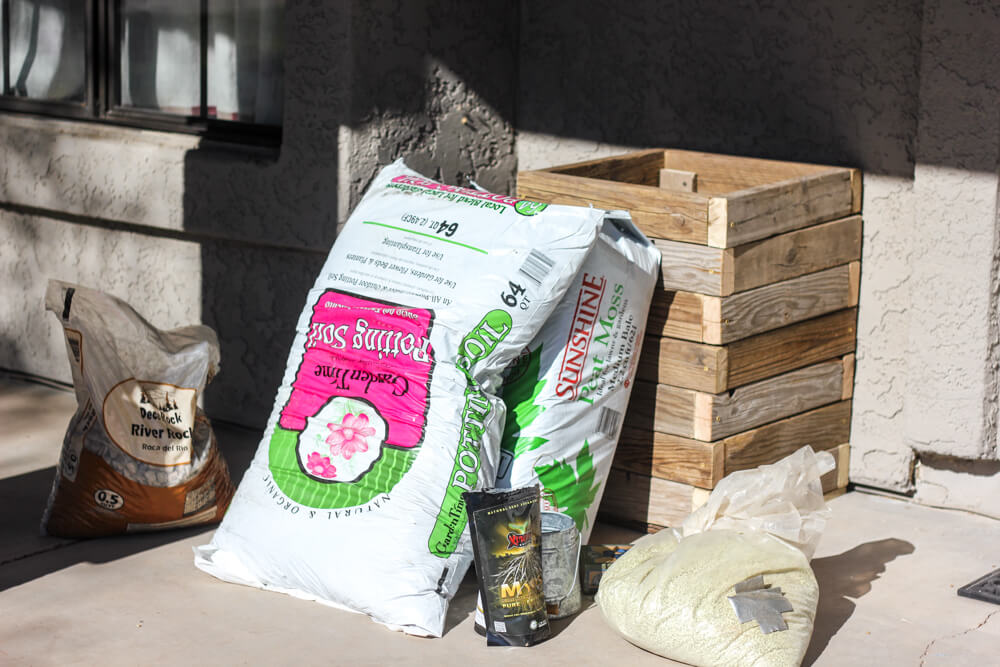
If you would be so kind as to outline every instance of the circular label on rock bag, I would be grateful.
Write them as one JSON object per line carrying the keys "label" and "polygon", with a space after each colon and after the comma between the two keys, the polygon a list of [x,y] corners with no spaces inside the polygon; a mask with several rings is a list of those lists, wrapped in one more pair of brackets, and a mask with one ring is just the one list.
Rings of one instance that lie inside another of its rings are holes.
{"label": "circular label on rock bag", "polygon": [[162,466],[174,466],[190,463],[192,456],[192,440],[196,411],[196,390],[163,383],[138,381],[133,378],[123,381],[111,389],[105,398],[103,408],[103,418],[107,434],[115,445],[134,458],[148,464]]}

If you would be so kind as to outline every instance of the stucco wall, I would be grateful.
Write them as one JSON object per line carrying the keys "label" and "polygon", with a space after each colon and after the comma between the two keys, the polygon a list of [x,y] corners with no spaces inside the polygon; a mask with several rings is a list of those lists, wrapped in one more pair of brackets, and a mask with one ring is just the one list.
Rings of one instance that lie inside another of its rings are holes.
{"label": "stucco wall", "polygon": [[219,331],[223,369],[206,394],[209,415],[259,427],[266,421],[304,299],[344,218],[378,168],[398,156],[407,156],[411,164],[457,183],[472,177],[483,185],[509,190],[515,172],[512,125],[515,17],[502,7],[472,9],[457,1],[436,1],[423,10],[403,2],[287,3],[284,126],[281,149],[262,149],[200,141],[195,137],[0,113],[0,366],[68,381],[70,377],[60,330],[55,318],[42,311],[42,296],[49,277],[81,282],[122,296],[156,325],[166,328],[202,321]]}
{"label": "stucco wall", "polygon": [[485,188],[504,193],[513,190],[516,167],[513,124],[516,84],[517,16],[506,3],[467,4],[451,0],[414,3],[378,1],[357,3],[352,23],[353,50],[352,111],[348,164],[350,204],[354,204],[380,168],[398,157],[405,157],[408,165],[426,175],[453,184],[467,184],[470,177]]}
{"label": "stucco wall", "polygon": [[1000,20],[996,3],[934,0],[880,0],[852,5],[832,0],[716,3],[606,2],[489,3],[473,6],[453,0],[287,3],[284,134],[280,149],[257,149],[199,141],[194,137],[0,113],[0,367],[70,379],[56,320],[42,311],[41,298],[48,277],[82,281],[125,297],[162,328],[203,320],[221,333],[224,368],[206,397],[210,415],[260,427],[268,415],[303,299],[342,223],[380,166],[400,157],[431,176],[459,184],[471,179],[492,190],[512,191],[515,171],[658,145],[860,167],[865,173],[865,221],[851,476],[854,481],[909,493],[925,501],[1000,514],[1000,468],[997,462],[997,382],[1000,366],[997,190],[1000,122],[996,59]]}
{"label": "stucco wall", "polygon": [[616,153],[629,148],[673,147],[859,167],[864,171],[864,235],[852,436],[851,480],[908,493],[927,503],[971,508],[1000,516],[1000,469],[997,464],[997,175],[1000,146],[996,64],[1000,11],[995,3],[885,0],[853,5],[836,2],[721,3],[714,6],[649,2],[632,3],[526,3],[522,22],[517,146],[520,170]]}

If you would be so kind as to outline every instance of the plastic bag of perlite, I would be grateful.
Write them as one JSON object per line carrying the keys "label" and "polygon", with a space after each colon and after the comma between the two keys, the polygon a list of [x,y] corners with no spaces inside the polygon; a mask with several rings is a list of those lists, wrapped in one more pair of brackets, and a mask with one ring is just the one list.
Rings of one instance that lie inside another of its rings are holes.
{"label": "plastic bag of perlite", "polygon": [[578,207],[551,206],[441,184],[421,177],[398,161],[380,172],[347,222],[307,299],[264,437],[223,522],[209,545],[196,549],[196,566],[222,579],[314,599],[365,614],[384,625],[413,634],[441,636],[446,609],[473,558],[462,493],[493,485],[505,412],[496,394],[502,371],[530,341],[566,291],[596,239],[603,211]]}
{"label": "plastic bag of perlite", "polygon": [[57,536],[83,538],[220,521],[234,491],[225,462],[218,450],[211,425],[197,405],[207,383],[218,372],[219,352],[216,334],[201,324],[168,331],[157,330],[125,302],[97,290],[50,280],[45,297],[46,308],[58,317],[63,327],[78,406],[68,426],[52,491],[42,521],[42,532]]}
{"label": "plastic bag of perlite", "polygon": [[589,538],[613,458],[635,376],[649,308],[658,273],[660,253],[632,223],[627,213],[615,211],[605,219],[597,244],[548,322],[506,373],[502,393],[507,411],[497,484],[501,488],[515,488],[537,484],[542,487],[543,509],[566,513],[575,520],[584,544]]}
{"label": "plastic bag of perlite", "polygon": [[824,501],[820,477],[834,468],[833,456],[804,447],[779,462],[729,474],[714,488],[707,503],[687,517],[680,527],[641,538],[603,574],[596,600],[606,621],[620,635],[637,646],[670,659],[698,666],[790,667],[801,664],[813,631],[819,588],[809,563],[831,512]]}

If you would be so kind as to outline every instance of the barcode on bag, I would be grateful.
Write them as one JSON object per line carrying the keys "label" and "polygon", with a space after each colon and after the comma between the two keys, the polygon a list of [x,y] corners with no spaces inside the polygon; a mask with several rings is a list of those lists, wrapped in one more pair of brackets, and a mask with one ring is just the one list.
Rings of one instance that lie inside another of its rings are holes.
{"label": "barcode on bag", "polygon": [[555,265],[554,261],[544,254],[536,250],[531,250],[528,256],[519,271],[537,286],[541,286],[541,283]]}
{"label": "barcode on bag", "polygon": [[621,413],[613,409],[606,407],[602,407],[599,416],[598,424],[597,428],[598,432],[607,437],[612,438],[615,436],[621,421]]}
{"label": "barcode on bag", "polygon": [[501,621],[494,621],[494,632],[506,633],[506,626],[505,622]]}

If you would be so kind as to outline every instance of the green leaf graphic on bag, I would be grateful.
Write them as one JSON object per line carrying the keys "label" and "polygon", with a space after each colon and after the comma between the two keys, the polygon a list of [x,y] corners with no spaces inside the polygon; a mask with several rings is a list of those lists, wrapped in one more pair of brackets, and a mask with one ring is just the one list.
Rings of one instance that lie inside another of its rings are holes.
{"label": "green leaf graphic on bag", "polygon": [[586,512],[595,499],[601,485],[595,482],[595,473],[592,456],[589,449],[589,442],[585,440],[583,446],[575,458],[575,466],[567,460],[557,460],[550,464],[534,467],[535,471],[543,485],[544,489],[553,493],[559,511],[570,515],[576,523],[578,529],[582,531],[588,522]]}
{"label": "green leaf graphic on bag", "polygon": [[[538,348],[521,357],[511,366],[502,389],[502,396],[507,408],[507,417],[502,438],[502,448],[512,452],[515,457],[526,451],[537,448],[549,440],[542,438],[517,438],[520,432],[530,426],[546,408],[535,402],[547,382],[540,379],[540,361],[542,348],[540,344]],[[532,443],[522,443],[521,440],[530,440]]]}

